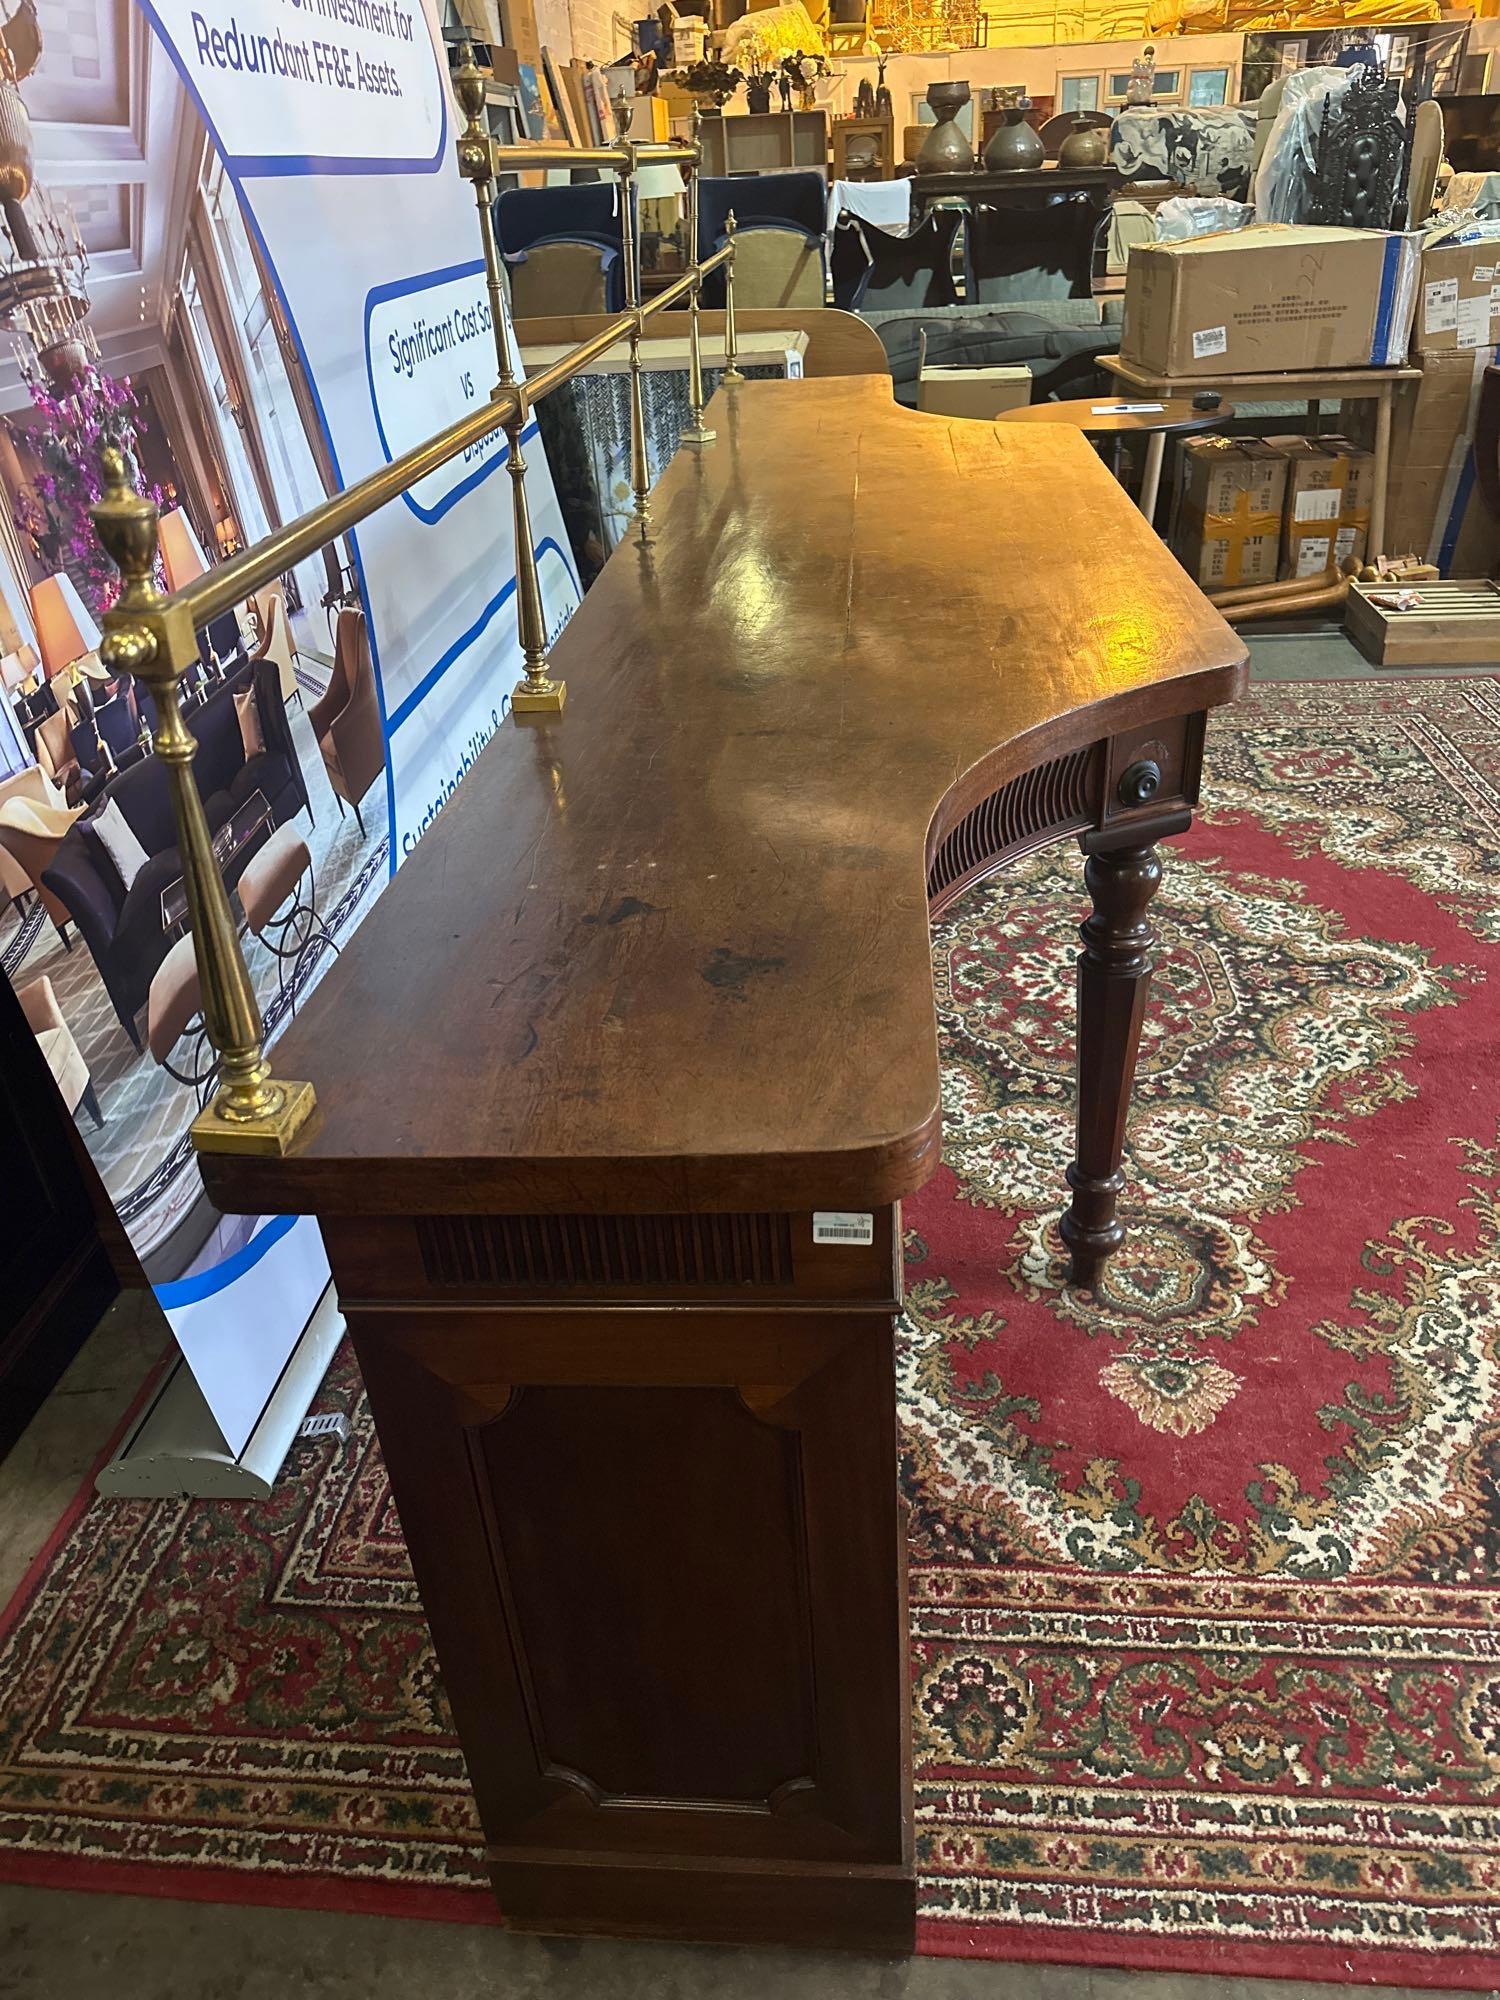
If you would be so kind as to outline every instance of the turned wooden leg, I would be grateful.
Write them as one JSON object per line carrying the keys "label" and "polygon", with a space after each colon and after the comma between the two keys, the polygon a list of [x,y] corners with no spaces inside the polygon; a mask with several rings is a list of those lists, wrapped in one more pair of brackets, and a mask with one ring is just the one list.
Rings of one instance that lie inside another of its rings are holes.
{"label": "turned wooden leg", "polygon": [[1072,1256],[1071,1283],[1086,1288],[1096,1283],[1105,1261],[1122,1243],[1126,1231],[1116,1212],[1124,1181],[1121,1165],[1126,1120],[1152,965],[1148,906],[1162,876],[1155,846],[1143,845],[1092,853],[1084,876],[1094,907],[1079,931],[1084,945],[1077,964],[1077,1063],[1078,1095],[1076,1157],[1066,1176],[1073,1196],[1059,1228]]}

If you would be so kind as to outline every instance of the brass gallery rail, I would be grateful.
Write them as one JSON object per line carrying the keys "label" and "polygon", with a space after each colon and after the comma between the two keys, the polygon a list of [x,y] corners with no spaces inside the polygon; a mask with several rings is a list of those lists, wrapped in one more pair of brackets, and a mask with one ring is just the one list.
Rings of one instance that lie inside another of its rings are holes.
{"label": "brass gallery rail", "polygon": [[[103,494],[93,516],[101,541],[123,576],[120,598],[105,618],[100,657],[114,673],[137,675],[152,691],[159,720],[152,747],[167,768],[207,1035],[218,1054],[219,1087],[191,1129],[197,1149],[283,1154],[316,1105],[312,1083],[272,1078],[264,1047],[264,1028],[192,770],[196,744],[182,717],[179,682],[198,657],[197,631],[254,591],[338,537],[497,429],[507,434],[512,487],[517,616],[524,671],[510,698],[514,713],[559,714],[564,707],[565,687],[550,676],[541,594],[529,514],[521,435],[533,406],[624,337],[629,345],[633,522],[642,544],[652,539],[640,348],[645,320],[687,297],[690,312],[688,445],[706,445],[700,327],[701,279],[722,265],[726,275],[723,382],[742,381],[736,358],[733,282],[735,217],[728,215],[724,248],[697,261],[699,143],[683,144],[636,143],[577,149],[542,143],[499,148],[484,129],[484,80],[466,46],[452,81],[467,122],[457,141],[458,168],[475,189],[498,376],[485,405],[170,596],[156,590],[157,508],[134,489],[132,472],[118,449],[103,453]],[[627,309],[528,382],[517,381],[507,341],[499,255],[492,222],[496,175],[550,166],[595,166],[614,173],[619,187]],[[639,166],[675,163],[692,166],[687,219],[691,260],[682,278],[643,305],[631,185]]]}

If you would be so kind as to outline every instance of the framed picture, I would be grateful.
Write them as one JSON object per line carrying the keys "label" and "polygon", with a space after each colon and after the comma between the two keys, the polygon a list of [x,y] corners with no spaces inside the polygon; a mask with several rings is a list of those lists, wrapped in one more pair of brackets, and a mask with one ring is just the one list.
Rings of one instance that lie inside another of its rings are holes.
{"label": "framed picture", "polygon": [[541,47],[542,74],[551,104],[549,124],[555,121],[561,136],[569,145],[578,145],[583,142],[575,131],[572,113],[549,48],[545,46]]}
{"label": "framed picture", "polygon": [[519,65],[519,90],[522,120],[527,138],[540,141],[547,135],[541,83],[534,65],[523,63]]}
{"label": "framed picture", "polygon": [[531,136],[524,122],[524,109],[519,85],[492,83],[487,86],[486,100],[491,134],[502,145],[515,144]]}
{"label": "framed picture", "polygon": [[1189,107],[1203,108],[1226,105],[1229,99],[1230,71],[1228,67],[1206,67],[1189,69],[1187,103]]}
{"label": "framed picture", "polygon": [[1057,81],[1057,100],[1059,112],[1095,111],[1101,109],[1101,76],[1096,73],[1059,74]]}

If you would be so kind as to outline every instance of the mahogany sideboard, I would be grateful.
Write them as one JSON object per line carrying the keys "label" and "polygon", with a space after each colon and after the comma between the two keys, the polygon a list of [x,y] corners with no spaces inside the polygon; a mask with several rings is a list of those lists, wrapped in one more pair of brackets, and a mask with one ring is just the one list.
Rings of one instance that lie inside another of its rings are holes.
{"label": "mahogany sideboard", "polygon": [[1124,1118],[1148,976],[1155,841],[1189,824],[1209,711],[1241,688],[1245,652],[1077,434],[928,417],[898,409],[883,378],[741,384],[712,403],[713,446],[677,455],[654,493],[655,542],[618,548],[553,651],[566,712],[503,726],[277,1046],[278,1072],[314,1079],[320,1110],[290,1157],[203,1156],[208,1191],[224,1209],[320,1217],[475,1791],[504,1920],[534,1930],[911,1949],[915,1914],[902,1517],[898,1505],[892,1326],[902,1298],[899,1206],[938,1162],[941,1100],[927,914],[1025,849],[1077,834],[1093,901],[1080,962],[1079,1140],[1064,1231],[1082,1284],[1116,1246]]}

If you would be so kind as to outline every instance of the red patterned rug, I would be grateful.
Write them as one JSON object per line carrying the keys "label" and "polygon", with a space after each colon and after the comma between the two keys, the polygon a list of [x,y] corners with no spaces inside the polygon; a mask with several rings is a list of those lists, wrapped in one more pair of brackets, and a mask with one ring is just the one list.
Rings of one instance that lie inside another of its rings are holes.
{"label": "red patterned rug", "polygon": [[[946,1166],[907,1214],[910,1297],[901,1368],[913,1541],[912,1646],[923,1949],[962,1954],[1487,1988],[1500,1983],[1500,1158],[1500,682],[1263,686],[1210,733],[1209,812],[1171,854],[1157,908],[1163,940],[1131,1134],[1131,1239],[1096,1298],[1062,1285],[1055,1224],[1070,1138],[1072,913],[1081,906],[1077,855],[1046,854],[957,908],[934,941],[946,1061]],[[0,1644],[0,1877],[80,1887],[491,1920],[471,1802],[353,1363],[343,1355],[322,1399],[355,1420],[348,1446],[309,1451],[266,1505],[76,1503],[12,1608]]]}

